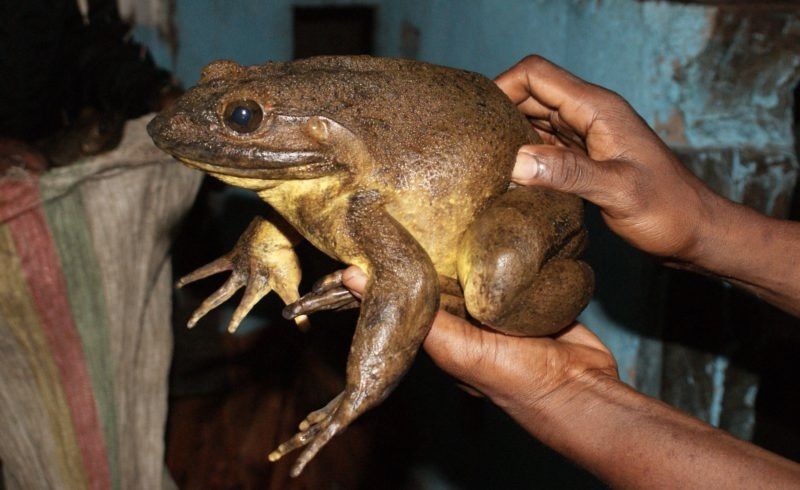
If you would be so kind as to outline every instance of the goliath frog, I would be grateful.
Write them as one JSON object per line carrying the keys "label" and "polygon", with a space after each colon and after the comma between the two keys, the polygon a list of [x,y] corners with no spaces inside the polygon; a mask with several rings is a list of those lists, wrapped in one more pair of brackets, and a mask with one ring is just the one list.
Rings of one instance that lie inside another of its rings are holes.
{"label": "goliath frog", "polygon": [[[581,201],[576,197],[544,189],[510,187],[510,175],[519,146],[540,141],[525,118],[491,81],[477,74],[414,61],[365,57],[322,57],[247,67],[228,61],[213,62],[204,69],[199,83],[152,121],[147,129],[157,145],[191,167],[200,169],[229,184],[253,190],[294,228],[256,218],[231,252],[181,280],[183,284],[229,269],[232,277],[196,311],[190,324],[245,285],[245,294],[231,321],[232,330],[260,298],[274,289],[288,305],[284,316],[299,319],[321,309],[361,308],[348,362],[345,389],[326,406],[310,414],[300,425],[300,432],[269,455],[272,461],[297,448],[307,446],[292,468],[295,476],[329,440],[361,414],[385,399],[409,368],[440,306],[510,335],[549,335],[570,324],[587,303],[594,287],[592,269],[576,258],[585,246]],[[296,232],[331,257],[364,270],[370,280],[360,301],[341,285],[341,272],[323,278],[302,298],[298,293],[300,270],[292,246],[299,238]]]}

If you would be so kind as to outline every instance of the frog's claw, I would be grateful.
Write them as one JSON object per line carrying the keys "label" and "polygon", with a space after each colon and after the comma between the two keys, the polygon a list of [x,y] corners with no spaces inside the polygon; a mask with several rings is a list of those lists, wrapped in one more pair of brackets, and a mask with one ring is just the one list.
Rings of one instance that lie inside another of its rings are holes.
{"label": "frog's claw", "polygon": [[[228,331],[233,333],[258,301],[274,289],[286,303],[296,302],[299,297],[298,288],[301,276],[298,260],[292,249],[292,243],[280,229],[268,221],[256,217],[250,224],[237,243],[232,251],[180,279],[175,285],[179,287],[224,271],[232,271],[230,278],[216,291],[203,302],[192,315],[188,323],[190,328],[209,312],[227,300],[240,288],[245,287],[245,292],[228,325]],[[293,318],[302,328],[307,322],[307,318],[298,314]]]}
{"label": "frog's claw", "polygon": [[310,292],[294,302],[287,305],[283,310],[283,316],[287,319],[292,319],[302,315],[307,315],[318,311],[329,310],[341,310],[360,306],[360,302],[349,290],[342,285],[342,276],[343,270],[340,270],[323,277],[315,283]]}

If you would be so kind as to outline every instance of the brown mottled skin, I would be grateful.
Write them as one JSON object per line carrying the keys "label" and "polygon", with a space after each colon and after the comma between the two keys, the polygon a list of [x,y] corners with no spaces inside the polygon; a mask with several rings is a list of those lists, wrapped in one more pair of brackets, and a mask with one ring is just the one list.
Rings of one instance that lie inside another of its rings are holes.
{"label": "brown mottled skin", "polygon": [[[244,67],[222,60],[205,67],[199,84],[151,122],[148,130],[158,146],[188,164],[233,185],[254,190],[302,235],[330,256],[364,270],[369,278],[347,368],[347,387],[328,406],[307,416],[297,435],[270,455],[271,461],[307,444],[292,472],[297,475],[322,446],[366,410],[383,401],[410,366],[441,304],[452,312],[465,309],[475,319],[510,335],[548,335],[571,323],[588,302],[594,285],[590,267],[576,259],[585,242],[580,199],[544,188],[508,188],[518,147],[540,141],[523,115],[489,79],[477,74],[414,61],[365,57],[319,57],[293,62]],[[298,298],[299,266],[290,246],[297,241],[292,232],[257,218],[232,252],[181,280],[181,285],[223,270],[232,270],[231,279],[196,312],[190,324],[246,284],[246,293],[231,323],[232,330],[261,296],[274,288],[288,304],[284,314],[293,319],[323,309],[343,309],[360,304],[341,284],[341,272],[321,279],[307,296]],[[231,114],[243,106],[253,115],[244,126]]]}

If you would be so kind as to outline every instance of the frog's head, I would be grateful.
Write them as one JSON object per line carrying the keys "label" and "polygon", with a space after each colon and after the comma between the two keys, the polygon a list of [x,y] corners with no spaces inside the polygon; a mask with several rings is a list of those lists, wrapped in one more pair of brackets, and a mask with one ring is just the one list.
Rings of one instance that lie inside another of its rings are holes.
{"label": "frog's head", "polygon": [[257,190],[269,188],[289,180],[312,179],[352,169],[355,163],[365,158],[364,146],[349,130],[325,113],[324,108],[308,100],[309,91],[314,92],[314,80],[287,76],[281,62],[262,66],[244,67],[230,61],[217,61],[204,68],[199,84],[180,97],[175,104],[155,117],[148,126],[148,132],[158,147],[190,166],[203,170],[231,184]]}

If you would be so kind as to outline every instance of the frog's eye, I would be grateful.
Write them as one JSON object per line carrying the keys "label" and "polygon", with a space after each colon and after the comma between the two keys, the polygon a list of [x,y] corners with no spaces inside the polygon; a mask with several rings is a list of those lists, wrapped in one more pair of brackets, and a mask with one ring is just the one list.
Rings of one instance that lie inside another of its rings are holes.
{"label": "frog's eye", "polygon": [[263,112],[259,104],[251,100],[238,100],[227,103],[223,115],[225,123],[229,128],[238,133],[249,133],[258,129],[263,118]]}

